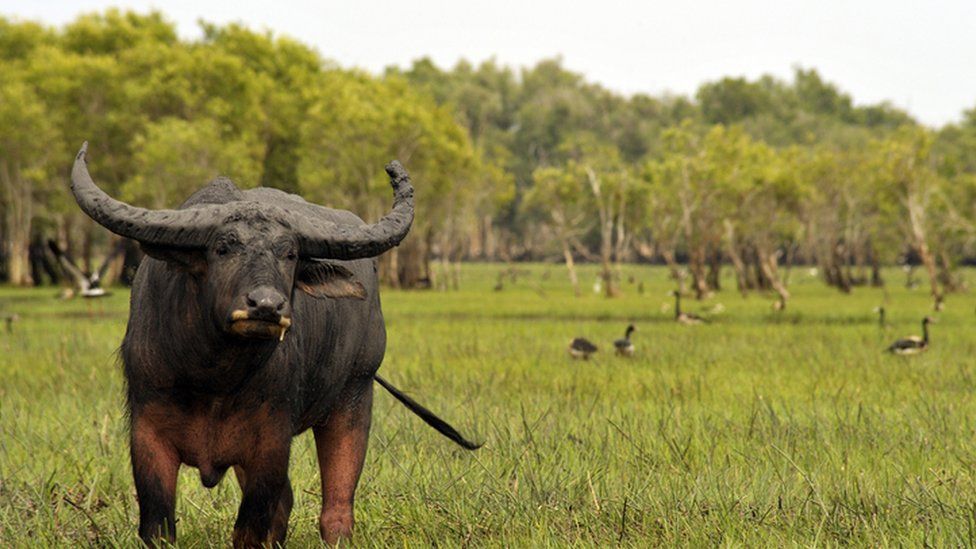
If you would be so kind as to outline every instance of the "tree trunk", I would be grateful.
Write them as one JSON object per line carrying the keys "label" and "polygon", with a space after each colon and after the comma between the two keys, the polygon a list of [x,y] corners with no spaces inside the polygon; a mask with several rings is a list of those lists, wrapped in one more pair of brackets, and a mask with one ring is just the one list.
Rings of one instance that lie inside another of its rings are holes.
{"label": "tree trunk", "polygon": [[708,269],[706,281],[712,291],[721,291],[721,264],[722,256],[717,246],[709,256]]}
{"label": "tree trunk", "polygon": [[764,290],[770,289],[771,285],[769,280],[765,273],[764,267],[762,264],[762,259],[755,246],[751,246],[749,250],[749,258],[752,268],[751,270],[753,278],[753,289]]}
{"label": "tree trunk", "polygon": [[939,280],[943,288],[946,293],[952,293],[959,290],[959,285],[956,278],[952,272],[952,265],[947,250],[941,250],[939,254]]}
{"label": "tree trunk", "polygon": [[44,284],[45,277],[49,280],[51,284],[58,285],[60,278],[57,265],[51,261],[50,256],[47,251],[48,249],[41,235],[36,232],[31,239],[29,254],[31,275],[34,285],[38,286]]}
{"label": "tree trunk", "polygon": [[482,258],[486,260],[493,260],[497,259],[496,252],[496,242],[493,226],[492,215],[485,215],[482,220],[482,249],[483,251]]}
{"label": "tree trunk", "polygon": [[843,267],[845,251],[843,244],[838,243],[832,248],[831,268],[838,288],[845,293],[850,293],[852,286],[851,282]]}
{"label": "tree trunk", "polygon": [[600,276],[603,282],[605,296],[609,298],[617,296],[619,292],[616,287],[611,263],[613,250],[612,242],[614,225],[612,197],[607,197],[602,194],[601,183],[595,172],[587,167],[586,171],[593,194],[596,199],[600,221],[600,248],[601,270]]}
{"label": "tree trunk", "polygon": [[727,253],[732,263],[735,272],[738,289],[743,296],[746,296],[749,287],[745,264],[743,260],[736,242],[734,226],[729,220],[725,220],[724,223],[726,231]]}
{"label": "tree trunk", "polygon": [[6,204],[4,220],[6,228],[5,233],[7,240],[7,250],[9,254],[7,270],[10,283],[23,286],[31,285],[33,281],[30,272],[30,263],[29,250],[33,213],[33,190],[31,182],[22,178],[18,166],[11,167],[5,162],[0,162],[0,182],[5,190],[4,197]]}
{"label": "tree trunk", "polygon": [[943,298],[942,290],[939,286],[937,269],[934,258],[926,243],[923,240],[916,243],[916,250],[922,260],[927,272],[929,278],[931,294],[935,303],[938,305],[942,302]]}
{"label": "tree trunk", "polygon": [[757,253],[759,260],[759,264],[765,277],[774,291],[778,294],[780,303],[779,310],[785,309],[790,295],[786,287],[779,278],[776,255],[767,251],[762,248],[758,248]]}
{"label": "tree trunk", "polygon": [[568,243],[566,239],[562,239],[563,254],[568,272],[570,281],[572,285],[575,297],[581,297],[581,291],[573,257]]}
{"label": "tree trunk", "polygon": [[870,252],[871,278],[871,287],[884,287],[884,280],[882,275],[880,262],[876,251],[871,245]]}
{"label": "tree trunk", "polygon": [[908,201],[908,209],[910,225],[914,242],[915,249],[922,261],[928,273],[932,297],[937,307],[942,303],[943,299],[942,291],[939,286],[937,270],[934,257],[928,246],[924,227],[923,218],[924,213],[917,201],[914,197],[909,196]]}
{"label": "tree trunk", "polygon": [[705,267],[705,261],[706,251],[703,244],[690,250],[689,257],[689,268],[692,278],[692,283],[695,293],[696,299],[701,300],[708,294],[709,288],[706,280]]}
{"label": "tree trunk", "polygon": [[681,270],[676,260],[674,250],[671,248],[661,248],[659,253],[664,260],[669,270],[671,278],[677,282],[679,286],[679,292],[684,293],[685,289],[684,287],[685,275]]}

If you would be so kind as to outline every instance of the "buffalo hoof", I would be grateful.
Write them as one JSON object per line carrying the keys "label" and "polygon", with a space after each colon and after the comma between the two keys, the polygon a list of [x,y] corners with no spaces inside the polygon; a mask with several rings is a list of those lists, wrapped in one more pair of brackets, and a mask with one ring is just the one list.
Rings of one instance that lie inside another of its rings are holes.
{"label": "buffalo hoof", "polygon": [[323,513],[320,518],[320,534],[325,543],[329,545],[337,545],[340,541],[350,539],[352,536],[354,521],[351,508],[347,510],[331,510]]}
{"label": "buffalo hoof", "polygon": [[275,540],[271,539],[271,536],[261,536],[248,529],[235,529],[233,533],[233,538],[232,545],[234,549],[260,549],[278,546]]}

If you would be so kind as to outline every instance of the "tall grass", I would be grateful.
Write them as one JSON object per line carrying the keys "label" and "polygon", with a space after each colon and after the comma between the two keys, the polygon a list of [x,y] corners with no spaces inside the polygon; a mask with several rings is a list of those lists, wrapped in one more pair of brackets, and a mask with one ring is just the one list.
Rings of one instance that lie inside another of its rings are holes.
{"label": "tall grass", "polygon": [[[893,338],[920,332],[919,321],[931,308],[923,290],[904,290],[899,273],[889,272],[888,331],[881,331],[872,309],[884,300],[881,290],[863,288],[845,297],[798,269],[792,274],[794,298],[785,312],[773,312],[769,296],[742,297],[729,289],[704,302],[683,302],[691,312],[724,305],[707,326],[685,327],[672,322],[671,283],[662,269],[629,267],[623,272],[623,298],[608,300],[591,293],[574,299],[561,266],[529,265],[514,283],[506,276],[503,291],[493,291],[501,265],[466,265],[460,292],[383,292],[389,342],[383,375],[486,446],[473,454],[453,446],[378,390],[367,462],[357,495],[357,546],[406,546],[811,545],[973,545],[976,528],[976,435],[974,297],[952,295],[933,332],[932,349],[910,360],[881,352]],[[0,289],[0,309],[21,314],[12,334],[0,333],[0,546],[135,545],[137,513],[128,462],[121,375],[114,354],[124,330],[127,295],[122,291],[103,301],[57,302],[52,290]],[[227,546],[240,494],[232,476],[211,492],[202,487],[194,470],[183,468],[178,497],[179,545],[186,547]],[[319,482],[312,438],[306,434],[295,440],[290,473],[296,495],[289,545],[310,547],[318,543]],[[571,361],[564,346],[579,334],[602,346],[593,361]],[[638,354],[632,359],[613,357],[610,345],[633,321]],[[583,282],[595,282],[596,272],[584,267]]]}

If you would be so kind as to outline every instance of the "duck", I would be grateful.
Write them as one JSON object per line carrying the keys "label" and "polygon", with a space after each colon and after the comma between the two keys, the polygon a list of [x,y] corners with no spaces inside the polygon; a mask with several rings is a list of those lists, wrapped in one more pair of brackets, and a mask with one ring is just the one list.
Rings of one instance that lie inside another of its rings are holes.
{"label": "duck", "polygon": [[585,338],[581,337],[576,337],[569,343],[568,351],[571,357],[575,359],[582,359],[586,360],[598,350],[597,346]]}
{"label": "duck", "polygon": [[617,355],[622,356],[633,356],[636,348],[630,338],[632,333],[637,330],[633,324],[630,324],[626,329],[624,338],[615,340],[614,345]]}
{"label": "duck", "polygon": [[913,335],[896,341],[889,346],[887,350],[893,354],[902,355],[913,355],[918,354],[927,350],[929,346],[929,324],[937,322],[934,318],[927,316],[922,320],[923,337],[919,337]]}
{"label": "duck", "polygon": [[672,291],[672,294],[675,298],[675,321],[681,324],[688,325],[697,325],[705,322],[705,319],[692,313],[682,312],[680,306],[681,294],[677,291]]}

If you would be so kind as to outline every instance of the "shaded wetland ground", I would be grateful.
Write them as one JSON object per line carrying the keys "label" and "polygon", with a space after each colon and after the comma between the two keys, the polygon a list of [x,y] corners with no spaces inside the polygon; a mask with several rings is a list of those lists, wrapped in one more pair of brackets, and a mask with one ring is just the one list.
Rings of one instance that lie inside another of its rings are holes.
{"label": "shaded wetland ground", "polygon": [[[492,290],[504,265],[464,265],[458,292],[383,292],[390,346],[381,373],[486,446],[474,454],[455,448],[382,392],[377,392],[369,454],[357,498],[356,546],[549,546],[741,545],[970,545],[976,535],[976,400],[976,295],[952,295],[933,330],[932,349],[909,360],[882,352],[892,339],[920,332],[919,320],[932,309],[926,290],[905,290],[900,272],[888,271],[888,330],[881,330],[872,309],[884,300],[882,290],[863,288],[844,296],[799,268],[793,274],[789,309],[773,312],[771,295],[743,298],[729,289],[704,302],[683,301],[688,311],[705,312],[724,305],[708,325],[689,327],[672,322],[671,282],[663,268],[624,266],[621,298],[607,300],[589,291],[576,300],[561,266],[534,264],[501,291]],[[0,288],[1,311],[20,315],[12,333],[0,332],[0,543],[4,546],[135,546],[137,511],[129,466],[122,377],[114,355],[124,332],[128,293],[123,288],[101,301],[57,301],[54,289]],[[202,488],[195,470],[182,469],[177,510],[180,547],[227,546],[240,494],[231,475],[212,491]],[[293,547],[318,544],[319,480],[311,435],[301,435],[293,445],[291,477],[297,498],[288,538]],[[579,334],[602,346],[593,361],[571,361],[564,347]],[[635,358],[612,357],[611,344],[631,321],[637,325]],[[596,268],[584,266],[580,273],[586,288],[597,279]]]}

